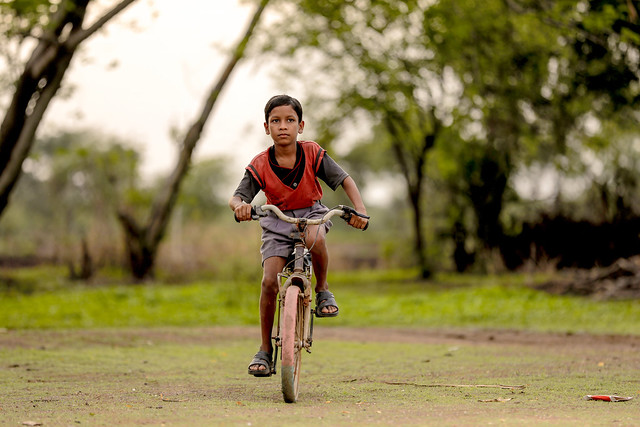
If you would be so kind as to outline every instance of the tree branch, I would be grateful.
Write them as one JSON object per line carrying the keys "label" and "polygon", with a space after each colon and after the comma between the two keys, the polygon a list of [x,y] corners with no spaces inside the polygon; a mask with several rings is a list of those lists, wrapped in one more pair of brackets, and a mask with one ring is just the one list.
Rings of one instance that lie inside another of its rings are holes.
{"label": "tree branch", "polygon": [[64,44],[69,48],[74,49],[83,41],[92,35],[101,28],[108,22],[127,7],[137,0],[123,0],[100,18],[89,27],[85,29],[74,32]]}

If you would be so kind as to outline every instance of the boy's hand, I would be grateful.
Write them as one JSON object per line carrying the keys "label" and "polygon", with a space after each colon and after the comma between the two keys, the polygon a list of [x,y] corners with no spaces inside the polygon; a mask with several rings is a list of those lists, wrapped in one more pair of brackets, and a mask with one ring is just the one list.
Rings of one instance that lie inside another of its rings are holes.
{"label": "boy's hand", "polygon": [[237,205],[234,211],[235,218],[239,221],[249,221],[252,219],[251,212],[251,208],[252,208],[250,204],[242,203]]}
{"label": "boy's hand", "polygon": [[367,225],[369,220],[356,215],[352,215],[351,218],[348,223],[351,226],[358,229],[364,229]]}
{"label": "boy's hand", "polygon": [[353,227],[359,229],[363,230],[367,228],[369,222],[369,218],[366,214],[366,210],[363,206],[358,210],[351,208],[351,213],[349,221],[348,219],[348,224]]}

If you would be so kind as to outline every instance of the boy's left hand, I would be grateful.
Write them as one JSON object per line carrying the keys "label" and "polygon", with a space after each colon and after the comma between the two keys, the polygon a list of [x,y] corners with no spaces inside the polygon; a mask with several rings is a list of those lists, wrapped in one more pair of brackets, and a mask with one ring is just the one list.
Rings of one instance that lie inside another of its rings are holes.
{"label": "boy's left hand", "polygon": [[356,215],[352,215],[351,218],[348,223],[351,226],[358,229],[364,229],[367,225],[369,221],[369,220]]}

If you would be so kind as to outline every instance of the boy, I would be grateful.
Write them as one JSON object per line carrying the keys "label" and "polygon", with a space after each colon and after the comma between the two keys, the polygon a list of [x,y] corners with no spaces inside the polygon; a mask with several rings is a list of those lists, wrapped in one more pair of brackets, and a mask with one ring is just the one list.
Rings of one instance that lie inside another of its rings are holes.
{"label": "boy", "polygon": [[[261,189],[267,197],[267,203],[277,205],[286,215],[297,217],[320,218],[329,210],[321,203],[322,191],[318,177],[334,190],[341,184],[355,210],[366,216],[366,209],[354,180],[336,164],[317,143],[310,141],[298,141],[297,136],[303,132],[302,107],[299,101],[287,95],[278,95],[271,98],[265,106],[265,131],[272,139],[273,145],[255,157],[246,168],[244,176],[228,204],[239,221],[251,221],[251,201]],[[248,367],[248,374],[256,376],[271,376],[273,364],[272,357],[273,350],[271,338],[279,286],[277,278],[293,248],[293,241],[289,235],[292,230],[291,225],[271,215],[260,220],[260,224],[263,229],[261,250],[263,269],[260,302],[260,313],[262,344]],[[326,278],[328,266],[328,253],[324,237],[332,224],[328,222],[319,226],[307,227],[306,246],[311,249],[313,267],[316,279],[316,317],[335,317],[340,313],[334,296],[328,289]],[[348,224],[360,229],[365,228],[368,220],[354,214]]]}

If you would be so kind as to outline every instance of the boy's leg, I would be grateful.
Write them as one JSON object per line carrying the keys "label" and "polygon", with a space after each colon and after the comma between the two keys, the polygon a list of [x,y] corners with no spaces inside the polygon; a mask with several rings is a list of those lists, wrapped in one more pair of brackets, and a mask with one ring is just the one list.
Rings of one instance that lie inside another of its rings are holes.
{"label": "boy's leg", "polygon": [[[324,225],[318,226],[308,226],[306,234],[306,244],[312,255],[312,261],[316,282],[315,292],[317,293],[328,290],[327,276],[329,260],[328,250],[326,246],[326,229]],[[322,308],[322,313],[334,313],[338,311],[338,307],[330,305]]]}
{"label": "boy's leg", "polygon": [[[272,341],[272,332],[277,301],[277,295],[279,287],[276,274],[280,273],[286,262],[285,258],[275,256],[265,259],[263,267],[263,275],[261,287],[260,304],[261,338],[262,338],[260,349],[270,354],[273,352]],[[265,370],[264,366],[258,365],[251,365],[248,369],[255,370]]]}

